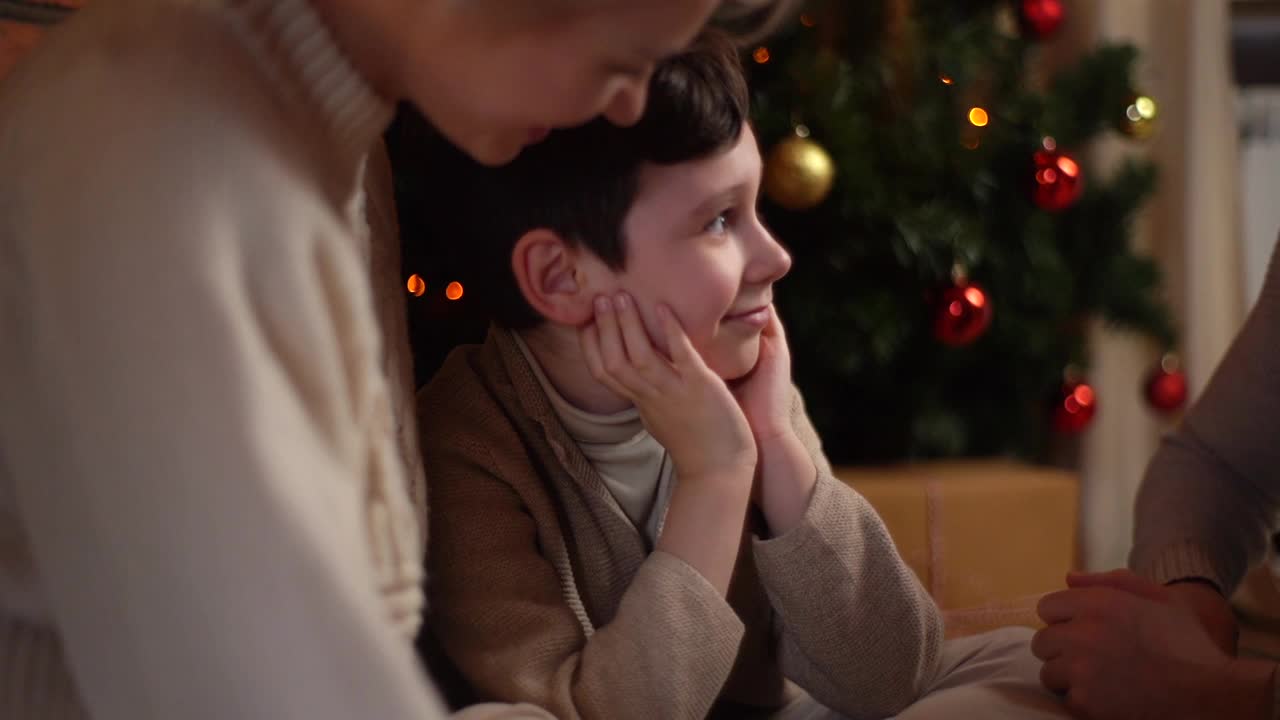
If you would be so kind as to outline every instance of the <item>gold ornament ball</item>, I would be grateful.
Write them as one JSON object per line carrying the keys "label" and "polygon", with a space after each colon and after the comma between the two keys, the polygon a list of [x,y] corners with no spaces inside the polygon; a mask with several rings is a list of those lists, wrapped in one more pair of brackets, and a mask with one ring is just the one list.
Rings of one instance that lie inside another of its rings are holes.
{"label": "gold ornament ball", "polygon": [[835,167],[831,157],[818,143],[806,138],[796,136],[785,139],[773,147],[766,160],[763,183],[766,195],[776,204],[789,210],[798,211],[807,210],[817,206],[827,197],[833,185],[835,174]]}
{"label": "gold ornament ball", "polygon": [[1128,101],[1118,124],[1120,131],[1131,138],[1142,140],[1150,138],[1155,133],[1158,114],[1158,106],[1154,98],[1143,93],[1135,93]]}

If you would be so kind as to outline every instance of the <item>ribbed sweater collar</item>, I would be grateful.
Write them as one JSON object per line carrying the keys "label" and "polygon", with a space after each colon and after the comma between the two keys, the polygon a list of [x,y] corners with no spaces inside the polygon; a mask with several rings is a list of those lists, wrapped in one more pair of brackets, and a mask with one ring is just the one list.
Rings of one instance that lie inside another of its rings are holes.
{"label": "ribbed sweater collar", "polygon": [[240,30],[276,81],[284,86],[285,91],[300,94],[299,98],[318,113],[318,121],[324,123],[336,145],[334,150],[354,159],[362,158],[389,123],[394,113],[394,104],[378,94],[340,48],[329,28],[309,0],[222,0],[230,10]]}

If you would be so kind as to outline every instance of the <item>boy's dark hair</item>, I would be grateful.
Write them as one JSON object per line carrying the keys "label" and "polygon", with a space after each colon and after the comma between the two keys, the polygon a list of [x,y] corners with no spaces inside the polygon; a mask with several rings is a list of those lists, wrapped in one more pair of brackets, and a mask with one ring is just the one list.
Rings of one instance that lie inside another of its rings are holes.
{"label": "boy's dark hair", "polygon": [[586,247],[616,271],[626,266],[626,247],[622,224],[636,196],[639,172],[644,163],[675,164],[706,157],[727,149],[739,138],[748,113],[748,91],[736,48],[727,33],[708,29],[688,50],[659,64],[650,83],[647,107],[639,123],[621,129],[601,119],[575,129],[554,131],[545,141],[524,150],[514,162],[499,168],[483,167],[451,146],[422,157],[425,175],[433,178],[418,197],[401,198],[432,225],[435,242],[450,245],[466,279],[468,299],[484,304],[494,322],[511,329],[527,329],[544,320],[526,303],[511,270],[511,254],[518,239],[531,230],[546,228],[578,247]]}

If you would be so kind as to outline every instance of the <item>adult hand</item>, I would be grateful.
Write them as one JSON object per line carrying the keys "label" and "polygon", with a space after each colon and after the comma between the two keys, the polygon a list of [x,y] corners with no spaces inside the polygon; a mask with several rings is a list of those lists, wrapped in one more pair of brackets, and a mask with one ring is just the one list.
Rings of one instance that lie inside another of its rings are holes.
{"label": "adult hand", "polygon": [[[637,406],[647,430],[667,449],[682,481],[714,476],[745,477],[749,483],[756,463],[756,448],[748,422],[726,383],[707,366],[668,307],[661,305],[655,310],[669,348],[670,359],[657,352],[629,295],[621,293],[612,298],[598,297],[595,304],[595,322],[580,330],[579,337],[588,368],[594,378]],[[746,468],[746,473],[725,473],[733,468]]]}
{"label": "adult hand", "polygon": [[1193,612],[1216,645],[1229,655],[1236,655],[1238,648],[1238,626],[1234,615],[1226,598],[1213,586],[1205,582],[1195,581],[1180,581],[1166,586],[1170,596]]}
{"label": "adult hand", "polygon": [[1078,716],[1092,720],[1127,720],[1223,717],[1265,717],[1269,673],[1265,667],[1237,662],[1214,642],[1195,611],[1171,590],[1136,576],[1126,569],[1101,575],[1068,575],[1069,589],[1044,596],[1037,610],[1048,626],[1035,634],[1031,651],[1044,662],[1040,678],[1047,688],[1064,694],[1068,709]]}

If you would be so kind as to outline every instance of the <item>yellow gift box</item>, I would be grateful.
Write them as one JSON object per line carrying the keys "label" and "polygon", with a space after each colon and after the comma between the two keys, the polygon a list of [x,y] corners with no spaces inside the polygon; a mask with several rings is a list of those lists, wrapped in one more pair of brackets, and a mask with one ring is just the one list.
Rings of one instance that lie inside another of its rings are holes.
{"label": "yellow gift box", "polygon": [[1042,594],[1063,587],[1066,573],[1076,567],[1079,494],[1077,477],[1072,472],[1000,460],[961,460],[882,467],[837,467],[835,475],[861,493],[882,517],[904,561],[911,567],[947,617],[948,635],[958,636],[1005,625],[1038,625],[1033,607]]}

